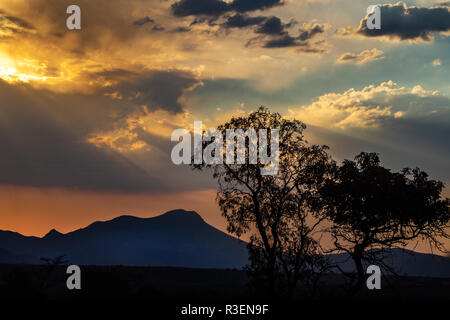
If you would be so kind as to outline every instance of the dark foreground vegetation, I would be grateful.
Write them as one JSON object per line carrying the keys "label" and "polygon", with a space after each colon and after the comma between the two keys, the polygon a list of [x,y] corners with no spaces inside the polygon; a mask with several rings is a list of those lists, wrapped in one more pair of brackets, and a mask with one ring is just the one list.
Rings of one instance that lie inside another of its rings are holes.
{"label": "dark foreground vegetation", "polygon": [[[82,267],[82,289],[70,291],[66,286],[66,267],[62,266],[36,265],[0,265],[0,300],[57,300],[62,301],[85,300],[133,300],[166,301],[203,302],[238,301],[267,301],[269,297],[248,286],[249,281],[245,272],[237,270],[195,269],[155,267],[128,267],[120,266],[108,267],[88,266]],[[449,290],[450,286],[450,278],[392,277],[383,277],[382,282],[382,289],[370,291],[366,289],[361,290],[352,300],[419,300],[423,301],[440,300],[450,300]],[[320,278],[320,284],[314,294],[299,285],[295,295],[295,300],[341,300],[347,297],[344,287],[345,281],[342,274],[327,274]]]}

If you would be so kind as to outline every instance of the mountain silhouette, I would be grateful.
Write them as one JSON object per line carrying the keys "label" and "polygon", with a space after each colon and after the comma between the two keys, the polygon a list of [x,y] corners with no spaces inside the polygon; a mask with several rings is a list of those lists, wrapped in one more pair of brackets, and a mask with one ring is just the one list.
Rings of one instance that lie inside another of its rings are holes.
{"label": "mountain silhouette", "polygon": [[41,257],[54,257],[62,255],[73,264],[88,265],[120,265],[143,266],[162,266],[204,268],[240,268],[247,263],[247,254],[246,243],[228,235],[209,225],[195,211],[175,210],[153,218],[139,218],[131,216],[123,216],[104,222],[95,222],[85,228],[65,234],[52,230],[42,238],[23,236],[17,233],[6,231],[0,231],[0,247],[16,254],[34,256],[37,260]]}
{"label": "mountain silhouette", "polygon": [[[130,216],[121,216],[111,220],[102,222],[95,222],[84,228],[65,234],[53,229],[43,237],[29,237],[10,231],[0,231],[0,263],[15,264],[29,264],[42,263],[41,257],[54,258],[65,254],[64,259],[73,264],[84,265],[162,266],[167,267],[208,268],[224,269],[229,268],[240,269],[248,263],[248,254],[245,242],[237,239],[207,224],[197,212],[179,209],[151,218],[141,218]],[[450,277],[450,258],[396,248],[388,251],[384,260],[396,269],[400,275],[431,277]],[[346,254],[329,255],[331,262],[338,264],[345,272],[354,270],[353,263]]]}
{"label": "mountain silhouette", "polygon": [[[392,248],[383,253],[382,254],[383,262],[394,268],[394,270],[398,275],[422,277],[446,278],[450,278],[450,259],[447,257],[431,254],[415,252],[413,251],[400,248]],[[338,265],[344,272],[354,272],[355,268],[354,263],[348,254],[332,254],[328,256],[331,262]],[[363,263],[363,264],[366,269],[369,263]]]}
{"label": "mountain silhouette", "polygon": [[44,239],[51,239],[55,240],[61,237],[62,236],[64,235],[56,230],[57,229],[53,229],[47,233],[43,238]]}

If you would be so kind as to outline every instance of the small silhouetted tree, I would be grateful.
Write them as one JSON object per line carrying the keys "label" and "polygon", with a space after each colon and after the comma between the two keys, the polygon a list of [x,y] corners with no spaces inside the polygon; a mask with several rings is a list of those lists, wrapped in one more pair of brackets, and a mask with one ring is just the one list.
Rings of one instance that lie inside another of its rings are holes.
{"label": "small silhouetted tree", "polygon": [[[333,163],[328,155],[324,146],[308,146],[302,133],[306,127],[301,121],[284,119],[280,114],[271,112],[263,107],[247,116],[233,118],[217,128],[225,137],[229,129],[255,130],[264,129],[279,129],[279,163],[277,173],[272,175],[262,175],[261,169],[269,167],[259,161],[255,164],[250,164],[248,147],[245,156],[245,162],[240,164],[227,164],[227,162],[212,165],[198,164],[193,166],[198,169],[211,168],[219,184],[217,199],[223,216],[227,219],[229,232],[239,237],[248,233],[251,240],[249,244],[250,264],[247,269],[254,280],[259,284],[266,284],[270,294],[273,298],[282,286],[287,287],[289,296],[293,296],[296,284],[317,261],[312,257],[318,254],[319,243],[311,238],[323,219],[314,215],[312,201],[317,195],[318,188],[326,179],[327,174]],[[272,144],[272,135],[268,136],[267,146]],[[226,149],[221,148],[226,158]],[[232,157],[237,155],[236,148]]]}
{"label": "small silhouetted tree", "polygon": [[42,270],[38,275],[40,279],[41,285],[43,291],[47,290],[48,288],[51,284],[56,270],[60,267],[68,264],[69,262],[70,261],[65,259],[65,255],[61,255],[54,258],[45,257],[41,257],[40,260],[44,262],[45,266]]}
{"label": "small silhouetted tree", "polygon": [[362,152],[355,157],[355,161],[345,160],[341,166],[337,166],[333,177],[320,190],[322,205],[325,214],[331,221],[333,225],[329,229],[334,241],[335,251],[348,253],[354,262],[356,269],[356,274],[346,274],[350,276],[349,287],[349,294],[353,295],[363,287],[365,278],[363,263],[379,265],[391,271],[395,271],[383,262],[383,253],[385,249],[399,246],[405,246],[412,240],[425,240],[430,242],[432,246],[444,252],[440,239],[448,239],[449,236],[445,229],[449,227],[449,199],[441,199],[441,193],[444,186],[442,182],[429,179],[427,174],[419,169],[404,169],[400,172],[394,172],[381,166],[378,154]]}

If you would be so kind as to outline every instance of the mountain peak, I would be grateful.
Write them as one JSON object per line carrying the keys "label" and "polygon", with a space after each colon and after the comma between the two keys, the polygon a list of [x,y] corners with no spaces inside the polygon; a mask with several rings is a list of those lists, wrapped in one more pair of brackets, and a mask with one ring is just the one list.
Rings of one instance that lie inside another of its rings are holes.
{"label": "mountain peak", "polygon": [[165,213],[160,216],[163,217],[190,217],[200,219],[203,221],[203,219],[197,212],[193,211],[187,211],[183,209],[175,209],[177,210],[172,210]]}
{"label": "mountain peak", "polygon": [[64,235],[55,229],[51,229],[43,238],[44,239],[55,239],[62,235]]}

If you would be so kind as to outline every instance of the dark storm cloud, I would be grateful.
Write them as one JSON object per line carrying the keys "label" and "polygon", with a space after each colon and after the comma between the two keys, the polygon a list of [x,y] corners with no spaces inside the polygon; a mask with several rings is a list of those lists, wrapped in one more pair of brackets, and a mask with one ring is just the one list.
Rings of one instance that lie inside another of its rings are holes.
{"label": "dark storm cloud", "polygon": [[255,33],[265,34],[270,35],[280,35],[285,33],[285,27],[287,26],[282,23],[280,18],[276,17],[270,17],[263,23],[261,23],[255,31]]}
{"label": "dark storm cloud", "polygon": [[[41,187],[63,187],[87,190],[131,192],[158,191],[170,191],[179,188],[176,184],[168,186],[166,178],[152,167],[170,166],[170,154],[152,149],[149,159],[158,163],[151,162],[145,171],[118,152],[108,147],[98,147],[88,141],[92,134],[114,130],[116,123],[133,113],[142,105],[146,105],[148,110],[164,109],[173,113],[183,111],[180,99],[186,90],[199,82],[192,74],[182,71],[150,71],[143,75],[125,70],[116,69],[97,73],[97,79],[110,81],[112,85],[95,93],[85,94],[56,93],[36,89],[26,84],[8,84],[0,79],[0,170],[0,184]],[[108,95],[109,90],[120,92],[122,99]],[[167,149],[171,146],[167,141]]]}
{"label": "dark storm cloud", "polygon": [[88,76],[100,77],[100,78],[105,80],[122,81],[129,80],[127,79],[134,78],[132,79],[139,77],[139,74],[135,72],[123,69],[113,69],[111,70],[105,70],[94,73],[92,73]]}
{"label": "dark storm cloud", "polygon": [[280,18],[273,16],[266,17],[264,16],[251,17],[245,14],[235,14],[235,15],[227,17],[227,20],[221,26],[226,29],[237,28],[245,28],[249,27],[256,26],[254,32],[259,34],[274,35],[280,35],[288,33],[286,29],[291,27],[298,22],[292,20],[288,23],[283,23]]}
{"label": "dark storm cloud", "polygon": [[235,0],[229,3],[219,0],[181,0],[171,5],[172,14],[179,17],[192,16],[219,16],[232,11],[243,13],[259,10],[263,10],[284,4],[281,0]]}
{"label": "dark storm cloud", "polygon": [[143,18],[135,21],[134,20],[133,25],[140,27],[144,25],[149,24],[153,25],[151,29],[153,31],[164,31],[165,29],[164,27],[159,25],[160,24],[156,24],[155,20],[150,18],[150,17],[147,16]]}
{"label": "dark storm cloud", "polygon": [[134,103],[147,105],[151,109],[164,109],[175,113],[183,111],[179,99],[185,91],[198,84],[198,80],[194,79],[190,73],[178,72],[176,73],[168,71],[156,71],[150,75],[137,81],[128,83],[123,83],[118,86],[118,90],[131,98]]}
{"label": "dark storm cloud", "polygon": [[[26,29],[33,30],[35,29],[31,24],[20,18],[12,16],[5,15],[1,18],[8,20],[17,26]],[[1,11],[0,14],[2,14]]]}
{"label": "dark storm cloud", "polygon": [[[46,93],[37,91],[27,86],[12,86],[0,80],[0,96],[2,102],[0,108],[0,148],[2,156],[0,158],[0,184],[41,187],[64,187],[89,190],[108,191],[137,191],[158,190],[165,187],[156,179],[151,177],[149,173],[136,166],[118,153],[107,149],[100,149],[87,142],[83,134],[92,119],[87,119],[83,122],[76,122],[87,106],[86,101],[73,101],[73,97],[53,94],[50,98]],[[78,116],[63,119],[64,115],[71,114],[78,103]],[[91,117],[95,117],[94,111]],[[50,103],[54,104],[51,108]]]}
{"label": "dark storm cloud", "polygon": [[244,28],[252,26],[258,25],[267,20],[267,17],[260,16],[256,17],[249,17],[248,15],[244,14],[239,14],[239,13],[232,16],[227,17],[227,18],[226,22],[222,25],[223,27],[228,29],[233,28]]}
{"label": "dark storm cloud", "polygon": [[252,11],[269,9],[270,8],[283,5],[283,1],[279,0],[234,0],[231,4],[231,5],[235,11],[240,12],[248,12]]}
{"label": "dark storm cloud", "polygon": [[230,5],[223,1],[217,0],[182,0],[171,5],[171,9],[173,14],[180,17],[196,15],[205,15],[216,16],[221,15],[231,10]]}
{"label": "dark storm cloud", "polygon": [[258,37],[249,41],[248,46],[255,42],[262,43],[262,48],[277,48],[298,47],[300,51],[308,53],[323,53],[325,50],[316,46],[318,43],[312,44],[310,40],[317,35],[325,32],[325,25],[320,24],[308,25],[303,25],[299,30],[299,34],[296,36],[291,35],[285,29],[291,26],[294,22],[287,24],[283,24],[275,19],[271,19],[271,23],[264,24],[264,27],[259,27],[256,31],[257,33],[261,33],[269,36],[269,38],[265,37],[261,38]]}
{"label": "dark storm cloud", "polygon": [[297,38],[299,40],[304,41],[308,40],[312,38],[316,35],[325,32],[325,25],[315,24],[310,28],[302,27],[299,31],[301,32],[300,33]]}
{"label": "dark storm cloud", "polygon": [[247,43],[247,47],[257,44],[264,48],[276,48],[299,47],[299,51],[313,53],[322,53],[326,50],[312,46],[309,40],[310,40],[317,35],[325,32],[326,25],[320,24],[315,24],[311,25],[305,24],[299,29],[299,34],[295,36],[290,34],[288,30],[290,28],[298,22],[292,19],[289,23],[284,23],[279,17],[273,16],[266,17],[262,16],[251,17],[245,14],[238,14],[226,17],[226,21],[220,25],[224,29],[234,29],[253,28],[253,31],[257,36],[251,39]]}
{"label": "dark storm cloud", "polygon": [[217,24],[218,17],[206,18],[208,17],[197,17],[199,18],[195,18],[190,24],[190,26],[194,26],[195,25],[207,23],[210,26],[216,26]]}
{"label": "dark storm cloud", "polygon": [[135,21],[133,23],[134,25],[141,26],[148,23],[154,23],[154,20],[147,16],[143,18]]}
{"label": "dark storm cloud", "polygon": [[366,25],[367,17],[361,21],[357,33],[369,37],[379,37],[386,36],[402,40],[415,40],[420,39],[424,41],[432,41],[433,37],[432,32],[445,32],[450,30],[450,12],[447,4],[443,4],[440,6],[429,8],[407,7],[406,4],[400,2],[395,4],[380,5],[381,13],[381,29],[368,29]]}
{"label": "dark storm cloud", "polygon": [[[285,4],[279,0],[235,0],[231,2],[226,2],[219,0],[181,0],[172,4],[171,8],[174,15],[179,17],[196,16],[196,18],[192,21],[191,26],[202,23],[207,23],[211,26],[216,26],[219,24],[222,30],[252,28],[254,32],[257,36],[249,40],[246,46],[249,47],[255,44],[263,48],[276,48],[299,47],[298,51],[310,53],[322,53],[326,51],[309,42],[314,36],[325,31],[325,25],[315,24],[312,26],[305,25],[301,27],[297,36],[291,35],[288,29],[298,22],[292,20],[288,23],[284,23],[279,17],[271,16],[250,16],[244,13],[258,10],[262,10]],[[219,23],[217,21],[223,19],[226,21]],[[234,11],[234,15],[229,13]]]}
{"label": "dark storm cloud", "polygon": [[190,28],[184,27],[178,27],[174,29],[173,28],[172,32],[177,33],[183,33],[190,32],[191,30]]}
{"label": "dark storm cloud", "polygon": [[166,29],[162,26],[158,25],[154,25],[152,29],[154,31],[163,31]]}
{"label": "dark storm cloud", "polygon": [[263,47],[266,48],[279,48],[292,47],[300,45],[299,41],[295,38],[289,35],[285,35],[279,38],[268,40],[264,43]]}
{"label": "dark storm cloud", "polygon": [[151,110],[163,109],[175,113],[181,112],[183,108],[180,102],[180,98],[186,91],[191,89],[200,84],[199,80],[194,77],[192,73],[183,71],[152,71],[142,74],[137,74],[124,70],[111,70],[93,74],[91,75],[95,77],[101,77],[106,81],[118,82],[118,85],[113,85],[105,89],[107,94],[119,96],[123,99],[136,105],[145,105]]}
{"label": "dark storm cloud", "polygon": [[31,24],[21,18],[9,15],[5,12],[1,10],[0,11],[0,37],[5,36],[9,33],[14,33],[12,34],[29,32],[35,30],[35,27]]}

